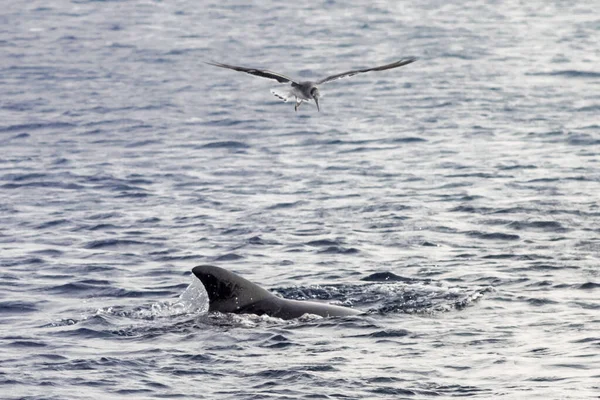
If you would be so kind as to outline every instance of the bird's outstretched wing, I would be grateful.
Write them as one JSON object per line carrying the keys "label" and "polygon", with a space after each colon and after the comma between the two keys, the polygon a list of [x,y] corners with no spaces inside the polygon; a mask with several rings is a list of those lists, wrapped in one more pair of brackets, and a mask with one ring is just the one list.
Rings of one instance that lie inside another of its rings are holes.
{"label": "bird's outstretched wing", "polygon": [[286,83],[290,82],[295,83],[292,79],[284,75],[270,71],[243,67],[230,65],[221,63],[211,62],[206,62],[206,64],[212,65],[218,67],[225,68],[233,70],[247,73],[253,75],[261,77],[278,81],[280,83]]}
{"label": "bird's outstretched wing", "polygon": [[400,67],[411,63],[417,60],[415,58],[406,58],[395,62],[381,66],[370,68],[354,70],[349,71],[333,75],[325,78],[317,82],[317,84],[321,84],[325,83],[339,79],[352,76],[357,74],[362,73],[373,71],[382,71],[386,70]]}

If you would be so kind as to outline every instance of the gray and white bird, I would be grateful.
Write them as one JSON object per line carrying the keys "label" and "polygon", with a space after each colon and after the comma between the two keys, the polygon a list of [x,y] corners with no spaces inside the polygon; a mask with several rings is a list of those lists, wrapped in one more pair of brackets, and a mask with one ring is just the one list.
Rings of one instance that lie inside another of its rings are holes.
{"label": "gray and white bird", "polygon": [[353,70],[329,76],[323,79],[314,82],[310,81],[298,82],[282,74],[266,70],[236,66],[214,62],[206,62],[207,64],[222,68],[234,70],[269,79],[276,80],[277,82],[292,85],[286,90],[280,90],[274,89],[270,91],[277,97],[286,102],[295,97],[295,112],[303,102],[308,102],[314,99],[318,111],[320,111],[319,104],[320,93],[318,85],[362,73],[373,71],[382,71],[397,68],[414,62],[417,58],[405,58],[398,61],[388,64],[376,67]]}

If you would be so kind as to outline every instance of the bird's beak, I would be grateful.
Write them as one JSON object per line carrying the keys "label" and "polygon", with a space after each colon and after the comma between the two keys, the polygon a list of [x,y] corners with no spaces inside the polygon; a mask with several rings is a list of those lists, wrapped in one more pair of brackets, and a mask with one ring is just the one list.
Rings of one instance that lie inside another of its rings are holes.
{"label": "bird's beak", "polygon": [[318,111],[320,112],[319,104],[319,100],[317,96],[313,97],[315,101]]}

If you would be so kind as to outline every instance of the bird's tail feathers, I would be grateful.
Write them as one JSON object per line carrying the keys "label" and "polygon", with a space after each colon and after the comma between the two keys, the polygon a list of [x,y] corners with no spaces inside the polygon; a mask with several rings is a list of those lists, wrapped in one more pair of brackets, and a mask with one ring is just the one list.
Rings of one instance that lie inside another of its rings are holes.
{"label": "bird's tail feathers", "polygon": [[294,96],[290,90],[271,89],[271,93],[278,98],[285,102],[286,102],[293,98]]}

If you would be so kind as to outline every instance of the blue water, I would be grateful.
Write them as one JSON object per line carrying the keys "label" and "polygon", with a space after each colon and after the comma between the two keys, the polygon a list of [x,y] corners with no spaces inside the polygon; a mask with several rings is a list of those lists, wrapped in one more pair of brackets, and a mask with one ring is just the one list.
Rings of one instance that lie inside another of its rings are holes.
{"label": "blue water", "polygon": [[[0,396],[7,399],[98,399],[439,398],[582,399],[600,397],[600,20],[595,2],[529,1],[427,2],[265,2],[121,1],[47,1],[3,2],[0,17]],[[333,302],[363,310],[366,316],[325,319],[307,316],[293,321],[247,315],[206,314],[206,300],[190,270],[197,264],[213,264],[229,269],[287,298]],[[359,75],[322,86],[321,112],[305,104],[297,112],[268,93],[277,83],[204,64],[208,60],[266,68],[304,80],[393,61],[410,55],[420,58],[416,63],[391,71]]]}

